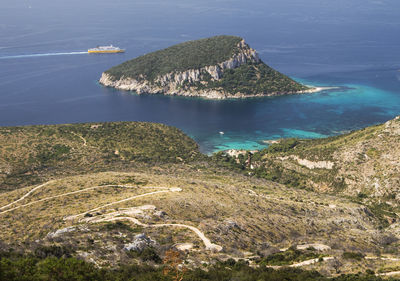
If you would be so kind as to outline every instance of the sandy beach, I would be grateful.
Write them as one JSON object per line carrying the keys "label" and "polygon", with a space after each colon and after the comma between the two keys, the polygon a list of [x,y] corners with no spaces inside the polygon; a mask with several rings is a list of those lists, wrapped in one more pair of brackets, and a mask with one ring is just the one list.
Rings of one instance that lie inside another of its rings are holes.
{"label": "sandy beach", "polygon": [[303,93],[314,93],[322,91],[327,90],[339,89],[341,87],[329,86],[331,87],[325,86],[319,86],[305,85],[311,89],[308,89],[300,92]]}

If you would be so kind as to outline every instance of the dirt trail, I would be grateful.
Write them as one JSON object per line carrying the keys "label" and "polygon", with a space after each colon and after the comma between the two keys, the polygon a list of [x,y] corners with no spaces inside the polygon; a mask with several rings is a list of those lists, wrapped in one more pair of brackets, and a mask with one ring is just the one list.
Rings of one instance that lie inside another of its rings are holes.
{"label": "dirt trail", "polygon": [[81,138],[81,139],[84,143],[83,142],[83,146],[87,146],[87,142],[85,138],[83,136],[79,135],[74,132],[71,132],[72,134],[80,138]]}
{"label": "dirt trail", "polygon": [[53,181],[49,181],[47,182],[42,184],[32,189],[28,192],[18,199],[4,206],[0,207],[0,210],[4,209],[23,200],[31,194],[38,189],[42,188],[42,187],[47,185],[48,184],[52,182]]}
{"label": "dirt trail", "polygon": [[[141,222],[136,218],[125,216],[129,214],[129,210],[123,210],[116,212],[105,214],[100,218],[90,218],[82,219],[81,222],[97,223],[102,222],[108,222],[120,220],[127,220],[133,223],[143,227],[180,227],[189,229],[195,233],[203,242],[207,250],[216,251],[218,252],[222,250],[221,246],[214,244],[204,235],[205,234],[196,227],[184,224],[168,224],[170,223],[162,224],[146,224]],[[171,188],[159,187],[161,190],[143,194],[134,196],[121,200],[109,203],[90,210],[76,215],[66,217],[65,220],[71,220],[83,216],[87,213],[90,213],[112,205],[142,197],[161,193],[174,192],[180,192],[183,190],[180,188]]]}
{"label": "dirt trail", "polygon": [[[288,266],[291,267],[299,267],[313,264],[319,262],[319,258],[315,258],[317,259],[312,259],[297,263],[290,265]],[[323,257],[323,261],[331,260],[335,258],[333,257]]]}
{"label": "dirt trail", "polygon": [[305,250],[309,248],[314,248],[316,250],[320,251],[324,251],[331,250],[331,247],[327,245],[319,243],[314,243],[310,244],[305,244],[297,245],[296,249],[297,248],[299,250]]}
{"label": "dirt trail", "polygon": [[[364,258],[366,259],[373,260],[377,259],[381,260],[394,261],[400,261],[400,258],[388,257],[380,257],[372,256],[368,256]],[[400,275],[400,271],[391,271],[393,272],[377,273],[374,275],[378,276],[391,276]]]}
{"label": "dirt trail", "polygon": [[392,271],[394,272],[381,273],[377,273],[376,276],[389,276],[400,275],[400,271]]}
{"label": "dirt trail", "polygon": [[222,250],[222,247],[218,245],[212,243],[204,234],[204,233],[197,228],[189,225],[181,224],[146,224],[139,221],[138,219],[130,217],[112,217],[114,216],[108,217],[106,215],[106,217],[99,219],[90,220],[91,223],[107,222],[123,220],[127,220],[137,225],[144,227],[168,227],[166,226],[179,227],[186,228],[192,230],[203,242],[207,250],[216,251],[218,252]]}
{"label": "dirt trail", "polygon": [[[286,267],[300,267],[317,263],[318,261],[319,263],[319,258],[315,258],[315,259],[306,260],[301,262],[289,265],[277,266],[266,266],[268,267],[276,269],[278,269]],[[323,261],[333,260],[335,258],[333,257],[323,257]]]}
{"label": "dirt trail", "polygon": [[395,261],[400,261],[400,258],[383,257],[365,257],[365,259],[373,259],[371,260],[376,259],[382,260]]}
{"label": "dirt trail", "polygon": [[[29,206],[37,203],[46,201],[57,198],[62,197],[69,195],[80,193],[98,188],[104,187],[108,187],[106,186],[96,186],[94,187],[86,188],[81,190],[70,192],[58,195],[48,197],[44,198],[21,205],[15,207],[7,210],[5,211],[0,212],[0,215],[3,214],[10,212],[14,210]],[[19,201],[23,199],[19,199],[18,201]]]}
{"label": "dirt trail", "polygon": [[[96,186],[83,189],[52,196],[44,198],[21,205],[9,209],[4,211],[0,212],[0,215],[3,214],[25,207],[38,203],[50,200],[57,198],[75,194],[84,192],[99,188],[110,187],[115,187],[134,188],[138,188],[137,186],[119,185],[102,185],[100,186]],[[50,183],[51,181],[36,187],[17,200],[7,205],[0,208],[0,210],[10,206],[24,199],[31,194],[36,190]],[[169,188],[161,187],[143,187],[141,188],[156,189],[167,189]],[[130,199],[123,199],[125,200],[120,200],[122,201],[120,202],[125,201]],[[167,191],[162,191],[165,192]],[[145,195],[140,195],[143,196]]]}
{"label": "dirt trail", "polygon": [[[152,192],[138,195],[130,197],[117,201],[106,204],[95,208],[76,215],[66,217],[65,220],[71,220],[81,216],[83,216],[87,213],[90,213],[101,209],[109,206],[128,201],[138,198],[156,194],[160,193],[175,192],[179,192],[183,189],[177,188],[171,188],[167,189],[163,187],[160,188],[164,190],[156,191]],[[156,188],[158,187],[154,187],[152,188]]]}
{"label": "dirt trail", "polygon": [[[145,224],[134,218],[130,217],[111,217],[116,213],[112,213],[104,218],[89,221],[93,223],[97,222],[121,220],[128,220],[138,225],[145,227],[164,227],[169,226],[186,228],[192,230],[203,242],[207,250],[219,251],[223,250],[221,246],[214,244],[197,228],[189,225],[181,224],[159,224],[151,225]],[[162,189],[160,190],[151,192],[143,194],[133,196],[117,201],[109,203],[79,214],[67,217],[64,219],[67,220],[74,219],[88,213],[96,211],[109,206],[139,198],[152,195],[163,193],[174,192],[179,192],[183,190],[180,188],[154,187],[140,187],[146,189]],[[140,188],[136,186],[118,185],[102,185],[87,188],[75,191],[65,193],[44,198],[11,208],[7,210],[0,212],[0,215],[22,208],[38,203],[61,197],[71,195],[88,191],[99,188],[110,187]],[[32,189],[28,192],[18,199],[0,208],[0,210],[5,209],[23,200],[30,195],[35,191],[52,182],[53,181],[49,181],[36,187]],[[115,212],[119,214],[121,212]]]}

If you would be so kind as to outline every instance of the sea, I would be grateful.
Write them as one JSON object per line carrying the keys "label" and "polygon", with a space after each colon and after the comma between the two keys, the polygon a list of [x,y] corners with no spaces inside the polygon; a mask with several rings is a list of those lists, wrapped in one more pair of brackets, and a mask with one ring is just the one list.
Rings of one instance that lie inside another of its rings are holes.
{"label": "sea", "polygon": [[[158,122],[178,127],[198,142],[203,153],[232,149],[262,149],[268,145],[265,141],[283,138],[320,138],[344,133],[389,120],[400,114],[400,1],[396,0],[214,0],[84,0],[2,0],[0,4],[0,126],[116,121],[143,121]],[[102,72],[129,59],[185,41],[224,34],[242,36],[249,45],[258,51],[262,60],[273,68],[307,85],[331,86],[336,88],[317,93],[267,98],[257,98],[242,100],[214,100],[156,95],[142,95],[103,87],[98,82]],[[107,55],[86,54],[87,48],[111,44],[126,49],[126,53]]]}

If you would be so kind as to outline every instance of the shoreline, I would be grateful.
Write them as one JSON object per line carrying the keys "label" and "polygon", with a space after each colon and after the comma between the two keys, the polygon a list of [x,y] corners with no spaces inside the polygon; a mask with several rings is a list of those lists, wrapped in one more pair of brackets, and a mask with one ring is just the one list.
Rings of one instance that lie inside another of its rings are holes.
{"label": "shoreline", "polygon": [[308,85],[304,85],[306,86],[310,88],[310,89],[301,92],[308,93],[315,93],[323,91],[330,90],[338,89],[341,87],[335,86],[318,86]]}
{"label": "shoreline", "polygon": [[289,92],[277,92],[254,94],[244,94],[239,92],[235,94],[231,94],[217,89],[203,90],[198,91],[194,90],[166,91],[159,87],[153,88],[148,85],[145,90],[131,80],[129,84],[122,81],[113,81],[103,73],[102,78],[98,81],[102,86],[124,91],[133,92],[139,95],[156,95],[198,98],[208,100],[236,100],[256,98],[274,97],[292,95],[309,94],[316,93],[328,90],[338,89],[341,87],[335,86],[320,86],[304,85],[309,89]]}

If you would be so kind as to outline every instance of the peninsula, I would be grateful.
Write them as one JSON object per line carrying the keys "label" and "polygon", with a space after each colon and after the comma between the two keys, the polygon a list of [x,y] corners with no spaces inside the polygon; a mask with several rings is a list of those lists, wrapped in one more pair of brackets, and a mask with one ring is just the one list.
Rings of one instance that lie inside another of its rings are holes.
{"label": "peninsula", "polygon": [[234,36],[217,36],[213,37],[181,43],[168,48],[147,54],[125,62],[104,72],[99,80],[101,84],[119,89],[134,91],[139,94],[158,94],[201,97],[211,99],[241,98],[284,95],[315,92],[319,90],[301,84],[284,75],[265,64],[259,57],[256,51],[249,46],[242,38]]}

